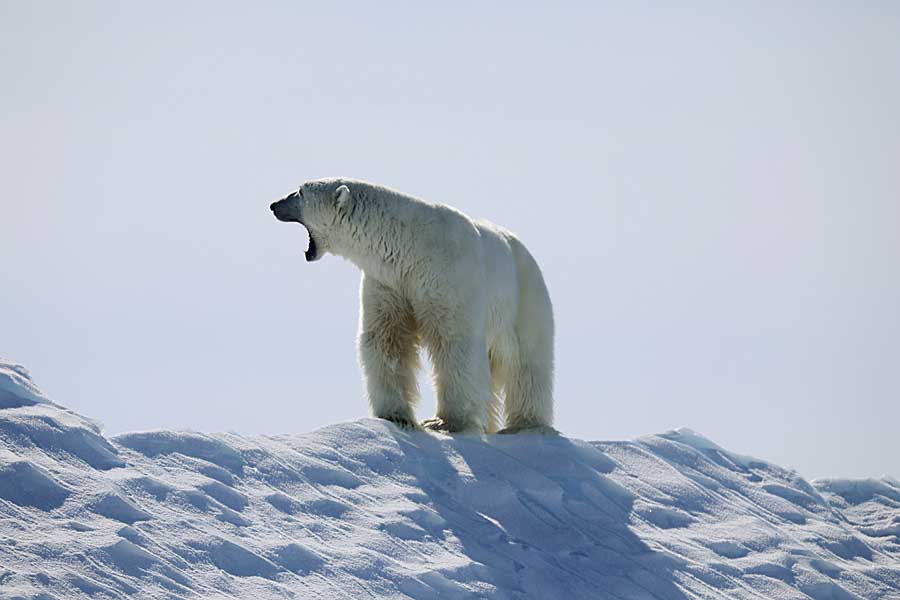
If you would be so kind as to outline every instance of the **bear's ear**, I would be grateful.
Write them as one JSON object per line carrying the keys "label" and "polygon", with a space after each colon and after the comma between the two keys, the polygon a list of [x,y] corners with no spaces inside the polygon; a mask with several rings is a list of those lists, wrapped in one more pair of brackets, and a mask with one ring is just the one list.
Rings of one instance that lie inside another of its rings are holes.
{"label": "bear's ear", "polygon": [[335,201],[338,210],[345,210],[351,197],[350,189],[345,185],[340,185],[335,191],[333,197]]}

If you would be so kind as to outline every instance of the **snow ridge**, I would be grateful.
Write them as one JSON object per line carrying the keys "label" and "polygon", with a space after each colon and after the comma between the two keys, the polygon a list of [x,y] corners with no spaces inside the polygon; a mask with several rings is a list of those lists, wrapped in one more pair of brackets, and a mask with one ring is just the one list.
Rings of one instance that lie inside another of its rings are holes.
{"label": "snow ridge", "polygon": [[0,408],[9,408],[50,402],[33,382],[28,371],[24,366],[13,363],[0,358]]}
{"label": "snow ridge", "polygon": [[586,442],[558,436],[444,436],[404,431],[374,418],[339,424],[306,434],[256,437],[152,430],[105,439],[91,422],[48,401],[21,367],[0,361],[0,398],[16,398],[0,405],[0,597],[9,598],[324,598],[595,598],[680,600],[689,598],[852,599],[900,598],[900,486],[895,479],[805,481],[793,471],[729,452],[689,429],[624,442]]}

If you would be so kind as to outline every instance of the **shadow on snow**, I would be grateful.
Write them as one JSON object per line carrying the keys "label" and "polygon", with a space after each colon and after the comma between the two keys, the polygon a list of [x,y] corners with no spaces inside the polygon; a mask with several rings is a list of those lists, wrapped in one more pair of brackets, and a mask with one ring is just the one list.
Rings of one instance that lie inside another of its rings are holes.
{"label": "shadow on snow", "polygon": [[493,597],[527,597],[654,598],[672,600],[688,598],[675,582],[683,560],[651,548],[628,528],[634,495],[604,475],[612,471],[616,464],[595,448],[560,437],[529,434],[443,437],[418,432],[410,433],[391,427],[391,432],[405,456],[404,463],[440,519],[407,515],[434,536],[455,538],[460,550],[472,563],[457,569],[442,569],[403,583],[402,591],[415,598],[433,598],[436,591],[444,596],[464,595],[460,584],[478,582]]}

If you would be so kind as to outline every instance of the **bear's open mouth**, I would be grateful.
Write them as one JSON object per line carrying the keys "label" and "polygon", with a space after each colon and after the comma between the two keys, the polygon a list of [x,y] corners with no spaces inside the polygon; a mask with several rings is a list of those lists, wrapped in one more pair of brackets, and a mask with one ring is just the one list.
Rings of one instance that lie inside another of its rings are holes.
{"label": "bear's open mouth", "polygon": [[309,238],[309,242],[307,250],[305,252],[305,257],[308,262],[312,262],[318,258],[318,250],[317,245],[311,231],[307,228],[306,230]]}

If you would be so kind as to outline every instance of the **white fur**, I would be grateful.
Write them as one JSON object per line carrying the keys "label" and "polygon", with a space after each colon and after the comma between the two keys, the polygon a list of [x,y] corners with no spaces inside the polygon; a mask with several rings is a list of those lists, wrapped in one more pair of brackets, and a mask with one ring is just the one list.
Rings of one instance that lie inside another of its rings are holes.
{"label": "white fur", "polygon": [[345,179],[325,179],[308,182],[272,209],[281,220],[299,220],[306,226],[319,251],[313,260],[328,252],[345,257],[362,269],[359,354],[373,415],[414,426],[414,407],[418,399],[416,376],[419,344],[424,346],[432,359],[437,396],[437,416],[424,425],[448,431],[495,432],[501,400],[507,431],[552,425],[553,333],[552,306],[539,267],[521,242],[511,232],[485,221],[477,221],[446,205],[432,204],[373,184]]}

